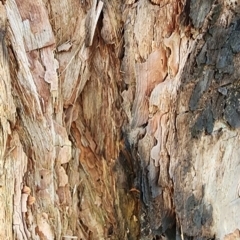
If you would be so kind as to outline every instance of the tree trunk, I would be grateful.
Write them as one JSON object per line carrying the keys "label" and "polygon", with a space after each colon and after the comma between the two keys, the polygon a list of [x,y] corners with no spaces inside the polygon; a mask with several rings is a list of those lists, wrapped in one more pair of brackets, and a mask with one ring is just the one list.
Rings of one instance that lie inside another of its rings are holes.
{"label": "tree trunk", "polygon": [[83,239],[235,239],[240,237],[239,226],[240,194],[239,190],[240,150],[239,128],[240,124],[240,8],[237,0],[129,0],[123,1],[91,0],[35,0],[1,0],[0,5],[0,157],[0,204],[2,208],[0,215],[0,239]]}

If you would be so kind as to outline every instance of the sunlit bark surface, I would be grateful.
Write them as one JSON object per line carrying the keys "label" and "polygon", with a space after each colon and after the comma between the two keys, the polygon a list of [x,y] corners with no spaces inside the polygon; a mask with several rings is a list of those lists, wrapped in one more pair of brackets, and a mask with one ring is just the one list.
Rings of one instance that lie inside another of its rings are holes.
{"label": "sunlit bark surface", "polygon": [[37,239],[41,240],[62,239],[122,239],[239,239],[240,203],[239,197],[240,143],[239,133],[240,121],[240,7],[237,0],[128,0],[124,1],[90,0],[8,0],[0,2],[0,210],[0,239]]}

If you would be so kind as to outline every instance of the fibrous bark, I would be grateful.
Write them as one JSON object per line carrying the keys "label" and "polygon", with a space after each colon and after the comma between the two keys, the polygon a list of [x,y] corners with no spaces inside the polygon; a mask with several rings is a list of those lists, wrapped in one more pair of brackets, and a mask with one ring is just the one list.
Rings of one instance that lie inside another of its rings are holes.
{"label": "fibrous bark", "polygon": [[161,238],[174,239],[234,239],[239,236],[238,214],[239,206],[239,136],[239,95],[240,9],[237,1],[179,0],[135,0],[121,1],[91,0],[37,1],[8,0],[0,2],[0,133],[0,204],[4,210],[0,214],[0,239],[157,239]]}

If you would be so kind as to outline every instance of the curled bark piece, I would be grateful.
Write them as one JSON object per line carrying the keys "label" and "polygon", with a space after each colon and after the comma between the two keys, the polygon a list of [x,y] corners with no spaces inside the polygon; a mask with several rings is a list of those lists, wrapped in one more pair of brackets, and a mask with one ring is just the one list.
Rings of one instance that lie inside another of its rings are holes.
{"label": "curled bark piece", "polygon": [[153,3],[156,4],[161,4],[159,3],[163,0],[149,0]]}
{"label": "curled bark piece", "polygon": [[24,186],[22,190],[22,193],[24,193],[28,195],[30,195],[31,191],[31,190],[28,186]]}
{"label": "curled bark piece", "polygon": [[94,35],[98,20],[103,7],[103,3],[101,0],[97,5],[97,0],[94,0],[92,7],[92,8],[88,14],[86,21],[85,27],[86,31],[85,45],[88,47],[92,45]]}
{"label": "curled bark piece", "polygon": [[68,51],[70,50],[72,46],[72,42],[70,41],[68,41],[64,43],[57,47],[57,51],[59,52]]}
{"label": "curled bark piece", "polygon": [[176,30],[169,38],[165,38],[164,41],[165,46],[171,49],[171,54],[168,60],[168,66],[171,70],[171,73],[173,77],[176,76],[177,73],[179,68],[179,64],[180,46],[180,36],[178,32]]}
{"label": "curled bark piece", "polygon": [[64,238],[62,239],[66,240],[77,239],[77,236],[69,236],[67,235],[62,237]]}
{"label": "curled bark piece", "polygon": [[130,5],[136,2],[134,1],[136,0],[127,0],[126,3],[126,4]]}
{"label": "curled bark piece", "polygon": [[34,204],[36,200],[35,197],[34,197],[30,195],[29,197],[28,195],[27,204],[28,205],[30,206]]}

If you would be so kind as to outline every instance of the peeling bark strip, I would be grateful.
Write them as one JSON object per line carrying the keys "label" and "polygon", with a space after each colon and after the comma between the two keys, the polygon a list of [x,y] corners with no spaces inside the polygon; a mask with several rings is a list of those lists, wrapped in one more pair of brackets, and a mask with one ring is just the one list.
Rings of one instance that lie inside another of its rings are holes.
{"label": "peeling bark strip", "polygon": [[88,0],[38,1],[8,0],[0,2],[0,202],[3,209],[0,213],[0,239],[38,239],[42,240],[65,239],[133,239],[239,239],[239,154],[239,122],[240,36],[240,8],[237,1],[179,0],[131,0],[125,1]]}
{"label": "peeling bark strip", "polygon": [[85,43],[87,47],[91,46],[93,41],[93,39],[95,32],[98,20],[103,7],[103,2],[101,1],[100,0],[97,4],[97,0],[93,0],[93,4],[90,11],[89,12],[86,18],[85,29],[86,27],[86,34]]}
{"label": "peeling bark strip", "polygon": [[49,20],[46,9],[40,0],[32,2],[33,1],[17,0],[16,1],[17,7],[22,20],[22,27],[23,35],[26,51],[30,51],[51,45],[55,43],[55,41],[51,26],[49,22]]}

